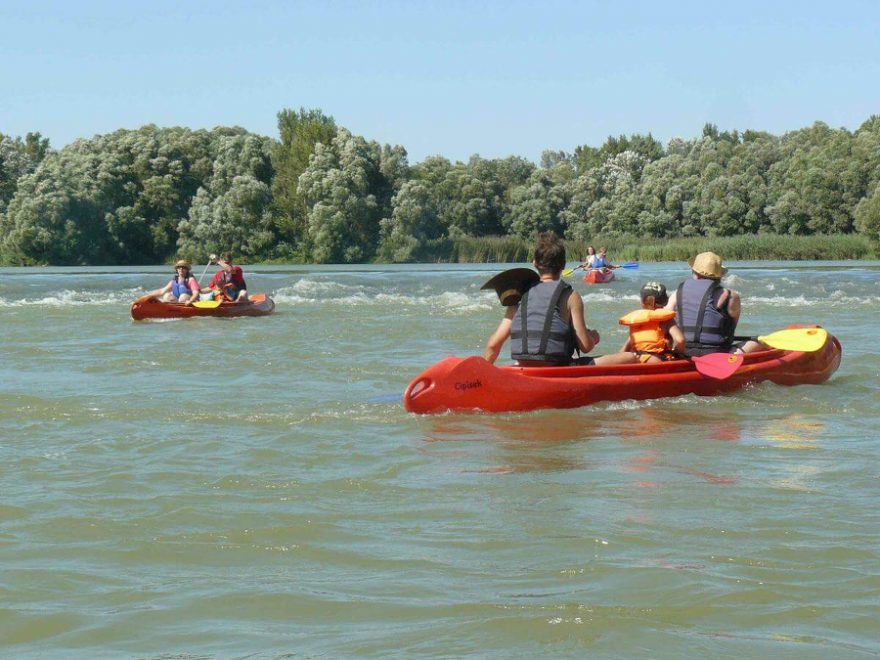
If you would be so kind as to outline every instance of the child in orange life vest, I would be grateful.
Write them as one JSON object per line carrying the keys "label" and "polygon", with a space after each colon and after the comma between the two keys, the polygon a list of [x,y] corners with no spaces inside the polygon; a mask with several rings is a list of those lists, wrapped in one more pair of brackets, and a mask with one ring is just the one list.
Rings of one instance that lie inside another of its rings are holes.
{"label": "child in orange life vest", "polygon": [[620,355],[629,354],[631,362],[651,363],[674,359],[683,352],[685,345],[685,338],[680,328],[676,325],[674,310],[662,309],[668,301],[666,286],[656,282],[648,282],[641,289],[642,309],[631,312],[620,319],[618,323],[629,327],[630,335],[623,347]]}

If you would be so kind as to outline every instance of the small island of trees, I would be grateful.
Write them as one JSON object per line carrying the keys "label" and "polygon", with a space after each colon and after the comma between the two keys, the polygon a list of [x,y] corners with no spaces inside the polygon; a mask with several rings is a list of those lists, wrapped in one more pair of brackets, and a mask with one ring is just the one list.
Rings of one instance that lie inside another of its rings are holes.
{"label": "small island of trees", "polygon": [[254,134],[238,127],[219,127],[209,131],[149,125],[78,140],[56,151],[38,131],[19,137],[0,135],[0,263],[7,265],[131,265],[165,263],[182,256],[201,262],[208,253],[230,249],[244,262],[351,263],[441,261],[525,261],[534,233],[551,229],[571,241],[573,254],[582,253],[586,242],[604,243],[625,259],[679,259],[709,245],[729,258],[875,258],[880,237],[880,116],[871,116],[854,132],[820,123],[779,136],[757,131],[722,131],[708,123],[699,138],[670,140],[665,146],[650,134],[612,137],[599,147],[580,145],[571,151],[544,151],[539,165],[519,156],[488,160],[475,154],[464,164],[437,155],[411,165],[403,146],[382,145],[351,133],[321,111],[303,109],[278,112],[278,139]]}

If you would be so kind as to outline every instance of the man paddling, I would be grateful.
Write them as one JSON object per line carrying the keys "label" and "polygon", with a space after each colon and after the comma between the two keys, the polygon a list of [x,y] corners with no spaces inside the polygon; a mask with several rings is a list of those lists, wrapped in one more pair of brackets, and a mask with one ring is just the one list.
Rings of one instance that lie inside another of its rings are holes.
{"label": "man paddling", "polygon": [[[600,340],[598,332],[587,328],[584,317],[583,298],[560,277],[566,261],[564,244],[552,231],[538,235],[533,264],[538,273],[539,281],[531,283],[517,303],[508,305],[503,319],[488,341],[483,357],[490,363],[495,362],[505,341],[511,337],[511,357],[522,366],[547,366],[571,364],[575,349],[587,354]],[[582,364],[592,364],[592,358],[581,358],[577,361]]]}
{"label": "man paddling", "polygon": [[233,265],[230,252],[224,252],[217,258],[211,254],[211,261],[216,261],[221,268],[214,276],[207,287],[214,292],[217,297],[223,296],[232,302],[242,302],[247,300],[247,288],[241,267]]}

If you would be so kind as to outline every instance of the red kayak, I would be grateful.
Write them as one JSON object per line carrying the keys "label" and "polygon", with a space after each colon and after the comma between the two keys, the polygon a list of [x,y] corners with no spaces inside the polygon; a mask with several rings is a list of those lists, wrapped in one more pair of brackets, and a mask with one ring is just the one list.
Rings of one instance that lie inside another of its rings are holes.
{"label": "red kayak", "polygon": [[131,306],[131,317],[135,320],[184,318],[209,316],[215,317],[263,316],[273,313],[275,306],[274,301],[264,294],[253,294],[246,302],[229,302],[225,301],[215,306],[200,307],[178,303],[160,301],[154,297],[145,296],[133,302]]}
{"label": "red kayak", "polygon": [[789,351],[774,349],[747,354],[736,371],[725,378],[712,378],[699,373],[692,360],[684,359],[662,363],[604,366],[538,367],[494,366],[481,357],[448,357],[422,372],[406,388],[403,398],[405,410],[416,413],[431,413],[476,411],[499,412],[527,411],[545,408],[573,408],[604,401],[638,400],[687,395],[711,396],[738,390],[750,384],[768,380],[781,385],[818,384],[827,381],[840,365],[842,349],[837,338],[829,334],[823,346],[815,352]]}
{"label": "red kayak", "polygon": [[614,272],[610,269],[592,269],[584,275],[583,281],[590,284],[598,284],[610,282],[614,279]]}

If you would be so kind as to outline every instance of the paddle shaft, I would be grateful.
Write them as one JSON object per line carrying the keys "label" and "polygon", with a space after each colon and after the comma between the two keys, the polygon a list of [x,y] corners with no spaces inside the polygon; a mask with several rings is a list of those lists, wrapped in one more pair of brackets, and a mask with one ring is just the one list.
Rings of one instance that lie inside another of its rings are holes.
{"label": "paddle shaft", "polygon": [[201,280],[205,275],[209,267],[212,265],[213,261],[212,259],[209,259],[209,261],[206,265],[201,275],[198,279],[197,282],[200,288],[201,288]]}

